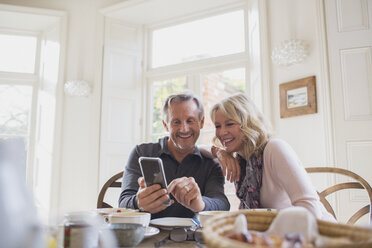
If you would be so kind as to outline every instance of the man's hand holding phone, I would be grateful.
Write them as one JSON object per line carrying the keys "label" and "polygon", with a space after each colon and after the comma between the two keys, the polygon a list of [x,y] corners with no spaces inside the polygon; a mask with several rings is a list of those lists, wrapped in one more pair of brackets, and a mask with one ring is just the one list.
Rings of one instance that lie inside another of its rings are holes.
{"label": "man's hand holding phone", "polygon": [[[167,208],[169,206],[164,204],[167,200],[170,200],[168,195],[167,190],[161,187],[160,184],[155,184],[148,187],[146,187],[144,178],[140,177],[138,180],[138,185],[139,183],[140,188],[136,195],[137,197],[137,204],[139,208],[145,211],[152,213],[156,213],[161,211]],[[171,203],[175,202],[172,199]]]}
{"label": "man's hand holding phone", "polygon": [[161,158],[140,157],[139,162],[142,174],[145,177],[140,177],[138,181],[140,188],[137,194],[137,206],[141,209],[151,213],[156,213],[163,210],[173,203],[174,203],[174,200],[171,201],[168,193],[171,193],[180,204],[194,212],[198,212],[204,210],[205,204],[202,198],[200,190],[193,177],[185,177],[174,179],[167,188],[167,184],[166,179]]}
{"label": "man's hand holding phone", "polygon": [[187,208],[188,208],[194,212],[199,212],[204,210],[205,206],[205,204],[202,198],[202,196],[199,188],[193,177],[181,177],[183,178],[178,178],[173,180],[168,186],[168,192],[172,194],[178,202]]}
{"label": "man's hand holding phone", "polygon": [[137,204],[139,208],[145,211],[152,213],[156,213],[166,208],[171,205],[175,201],[171,201],[167,189],[167,184],[163,166],[161,158],[147,157],[140,157],[138,160],[143,177],[140,177],[138,181],[140,188],[137,194]]}

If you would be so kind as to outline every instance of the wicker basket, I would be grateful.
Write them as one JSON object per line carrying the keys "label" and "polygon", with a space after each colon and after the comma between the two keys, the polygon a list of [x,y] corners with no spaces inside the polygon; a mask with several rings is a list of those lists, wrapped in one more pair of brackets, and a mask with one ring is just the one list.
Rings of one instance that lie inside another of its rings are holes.
{"label": "wicker basket", "polygon": [[[224,214],[218,215],[207,220],[205,227],[203,229],[203,235],[208,247],[219,248],[260,248],[260,246],[248,244],[225,237],[226,233],[232,231],[236,217],[240,214],[244,214],[246,216],[249,230],[266,231],[269,227],[272,221],[276,216],[278,212],[262,212],[247,210],[238,210],[240,211],[231,212]],[[325,246],[328,247],[353,247],[357,248],[372,247],[372,229],[363,228],[350,225],[339,224],[318,220],[318,230],[321,235],[332,237],[346,237],[356,243],[351,245],[350,244],[342,246]],[[308,247],[314,247],[313,245]]]}

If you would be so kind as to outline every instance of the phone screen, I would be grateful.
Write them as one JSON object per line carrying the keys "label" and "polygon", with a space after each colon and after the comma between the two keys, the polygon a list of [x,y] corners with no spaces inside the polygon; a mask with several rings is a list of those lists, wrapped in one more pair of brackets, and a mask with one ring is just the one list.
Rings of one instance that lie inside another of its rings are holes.
{"label": "phone screen", "polygon": [[[146,187],[148,187],[155,184],[160,184],[162,188],[167,189],[167,184],[164,172],[162,161],[160,158],[143,157],[139,157],[139,162],[142,174],[145,180]],[[168,200],[163,203],[163,204],[168,206],[172,203]]]}
{"label": "phone screen", "polygon": [[167,188],[167,186],[165,176],[163,171],[162,160],[158,158],[141,157],[140,156],[139,161],[141,168],[142,173],[145,179],[146,187],[150,186],[154,184],[160,184],[162,188]]}

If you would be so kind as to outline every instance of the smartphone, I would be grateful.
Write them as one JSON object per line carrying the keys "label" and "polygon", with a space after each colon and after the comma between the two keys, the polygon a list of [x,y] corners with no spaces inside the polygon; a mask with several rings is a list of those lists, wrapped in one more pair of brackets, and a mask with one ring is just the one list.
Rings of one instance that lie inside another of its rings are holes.
{"label": "smartphone", "polygon": [[[160,158],[148,157],[139,157],[139,162],[142,174],[145,180],[145,184],[147,188],[148,187],[155,184],[160,184],[162,188],[166,189],[168,193],[167,186],[167,184],[162,161]],[[168,200],[163,203],[164,205],[169,206],[171,205],[171,202],[169,198]]]}

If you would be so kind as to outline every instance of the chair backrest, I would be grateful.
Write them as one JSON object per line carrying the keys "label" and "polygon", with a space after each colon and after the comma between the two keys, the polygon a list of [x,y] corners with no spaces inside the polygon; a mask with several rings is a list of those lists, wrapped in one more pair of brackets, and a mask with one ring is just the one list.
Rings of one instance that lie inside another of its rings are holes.
{"label": "chair backrest", "polygon": [[353,214],[347,222],[347,224],[353,224],[363,216],[369,213],[369,222],[371,225],[372,215],[371,217],[372,195],[372,189],[368,182],[364,179],[355,173],[351,171],[345,169],[330,167],[309,167],[304,169],[309,173],[334,173],[344,175],[354,179],[356,182],[349,182],[341,183],[331,186],[327,188],[321,192],[318,192],[321,201],[327,210],[329,212],[337,219],[334,211],[330,204],[326,199],[326,196],[338,191],[345,189],[364,189],[367,191],[369,198],[369,205],[367,205],[358,210],[355,214]]}
{"label": "chair backrest", "polygon": [[117,180],[122,179],[123,175],[123,171],[121,172],[120,172],[111,177],[103,186],[98,196],[97,204],[97,208],[112,208],[112,206],[105,202],[104,201],[104,197],[108,188],[121,188],[122,182]]}

